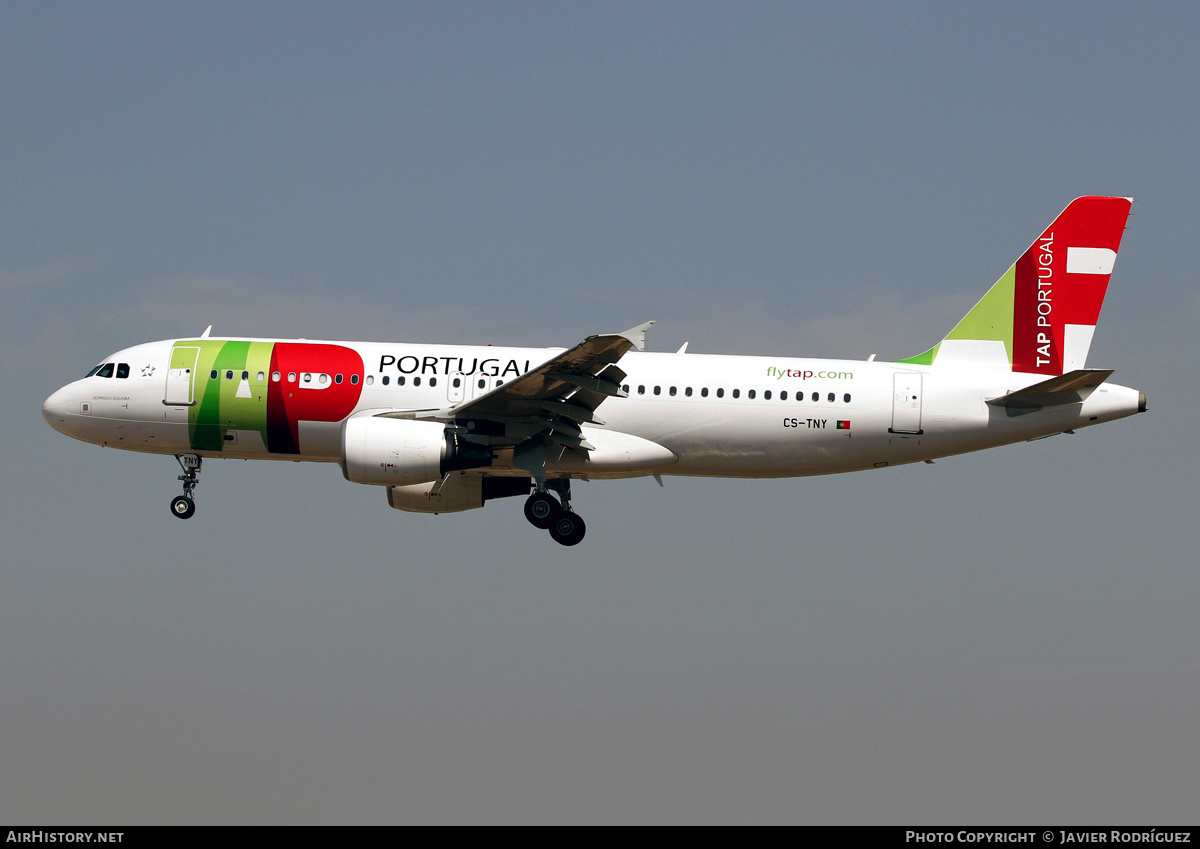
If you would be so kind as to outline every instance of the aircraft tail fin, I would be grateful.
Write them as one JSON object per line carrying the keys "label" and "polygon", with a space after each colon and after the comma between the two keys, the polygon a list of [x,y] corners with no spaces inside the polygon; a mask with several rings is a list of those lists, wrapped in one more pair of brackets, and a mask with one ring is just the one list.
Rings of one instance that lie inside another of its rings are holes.
{"label": "aircraft tail fin", "polygon": [[924,353],[900,362],[921,365],[968,365],[1005,367],[1013,371],[1054,377],[1083,368],[1133,199],[1116,197],[1082,197],[1072,201],[940,343]]}

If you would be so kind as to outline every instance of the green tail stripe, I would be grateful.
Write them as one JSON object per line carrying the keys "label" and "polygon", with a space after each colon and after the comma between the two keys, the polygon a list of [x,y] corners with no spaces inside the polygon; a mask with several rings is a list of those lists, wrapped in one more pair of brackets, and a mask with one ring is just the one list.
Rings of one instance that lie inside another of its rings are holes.
{"label": "green tail stripe", "polygon": [[[1015,293],[1015,263],[988,291],[983,297],[951,331],[943,340],[978,340],[1003,342],[1010,366],[1013,358],[1013,324]],[[915,365],[933,365],[941,343],[920,354],[897,362]]]}
{"label": "green tail stripe", "polygon": [[1013,325],[1015,290],[1015,263],[1010,268],[946,337],[946,339],[989,340],[1003,342],[1011,366],[1013,350]]}
{"label": "green tail stripe", "polygon": [[940,343],[932,348],[920,354],[910,358],[898,360],[896,362],[915,365],[924,365],[928,366],[932,365],[940,345]]}

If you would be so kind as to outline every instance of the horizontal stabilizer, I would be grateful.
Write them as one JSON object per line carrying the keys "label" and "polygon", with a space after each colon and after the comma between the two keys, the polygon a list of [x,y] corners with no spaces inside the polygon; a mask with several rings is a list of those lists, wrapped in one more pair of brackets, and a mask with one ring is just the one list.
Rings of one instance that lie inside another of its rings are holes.
{"label": "horizontal stabilizer", "polygon": [[1102,383],[1114,373],[1114,369],[1079,369],[987,401],[989,405],[1006,408],[1010,417],[1036,411],[1045,407],[1082,402]]}

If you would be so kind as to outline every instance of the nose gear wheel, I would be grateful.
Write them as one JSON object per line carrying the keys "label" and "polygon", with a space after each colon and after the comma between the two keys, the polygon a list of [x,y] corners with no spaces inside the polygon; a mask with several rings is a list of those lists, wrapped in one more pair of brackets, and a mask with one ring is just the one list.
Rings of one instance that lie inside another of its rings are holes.
{"label": "nose gear wheel", "polygon": [[202,459],[199,455],[191,454],[184,454],[174,456],[184,473],[177,479],[183,482],[183,495],[175,497],[171,503],[171,513],[181,519],[187,519],[194,515],[196,509],[193,494],[198,482],[202,464]]}

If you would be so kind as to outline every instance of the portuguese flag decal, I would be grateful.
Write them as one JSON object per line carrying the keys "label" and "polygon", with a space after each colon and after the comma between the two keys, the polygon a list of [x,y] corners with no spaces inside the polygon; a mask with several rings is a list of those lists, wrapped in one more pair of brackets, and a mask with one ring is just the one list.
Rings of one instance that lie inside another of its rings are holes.
{"label": "portuguese flag decal", "polygon": [[850,420],[837,420],[837,429],[842,430],[849,430],[851,426]]}

